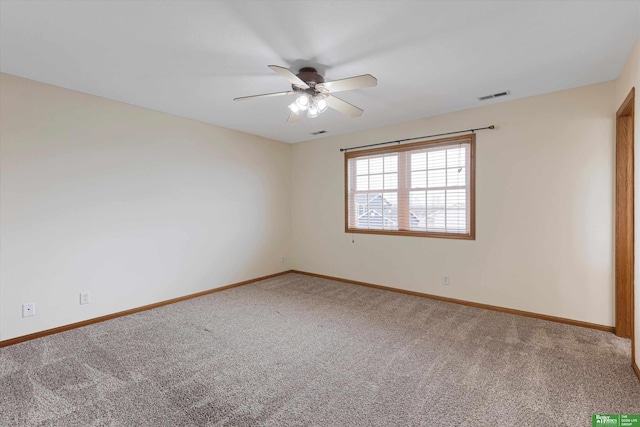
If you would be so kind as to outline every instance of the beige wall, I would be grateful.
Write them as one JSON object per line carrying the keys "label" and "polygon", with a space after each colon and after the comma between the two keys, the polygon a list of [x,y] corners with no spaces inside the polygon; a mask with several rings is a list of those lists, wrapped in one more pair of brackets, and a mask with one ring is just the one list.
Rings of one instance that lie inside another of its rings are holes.
{"label": "beige wall", "polygon": [[635,111],[634,133],[635,171],[635,234],[634,238],[636,247],[635,252],[635,331],[635,348],[636,364],[640,365],[638,358],[640,355],[640,245],[640,152],[640,39],[636,44],[633,51],[620,76],[616,83],[616,109],[619,107],[628,95],[632,87],[635,87],[635,103],[634,107]]}
{"label": "beige wall", "polygon": [[[0,340],[289,269],[290,268],[613,326],[613,264],[614,114],[628,81],[638,81],[638,45],[620,80],[304,143],[290,145],[6,75],[0,75],[0,239]],[[471,241],[371,235],[348,235],[343,232],[343,155],[338,148],[492,124],[498,129],[478,132],[477,189],[477,240]],[[21,318],[21,303],[37,302],[37,317]],[[77,294],[84,290],[92,292],[92,304],[79,306]],[[451,285],[441,285],[443,275],[450,275]]]}
{"label": "beige wall", "polygon": [[[410,290],[606,325],[614,325],[613,280],[614,117],[616,86],[614,82],[601,84],[508,102],[294,145],[292,157],[292,243],[293,267],[300,270]],[[344,201],[343,156],[339,148],[483,126],[496,124],[497,130],[479,132],[477,139],[477,239],[472,241],[376,235],[355,235],[355,244],[350,235],[344,233]],[[450,286],[442,285],[442,275],[450,276]]]}
{"label": "beige wall", "polygon": [[[0,215],[1,225],[0,266],[0,341],[10,338],[285,270],[291,267],[280,262],[281,256],[289,257],[290,215],[290,145],[3,74],[0,78]],[[36,302],[36,317],[21,318],[21,304]],[[78,305],[80,291],[91,291],[92,302],[88,305]]]}

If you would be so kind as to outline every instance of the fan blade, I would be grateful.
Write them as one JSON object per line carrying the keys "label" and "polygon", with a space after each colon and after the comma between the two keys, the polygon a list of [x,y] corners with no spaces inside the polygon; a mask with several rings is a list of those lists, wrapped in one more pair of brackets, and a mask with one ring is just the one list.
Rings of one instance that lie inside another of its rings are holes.
{"label": "fan blade", "polygon": [[287,122],[291,123],[299,121],[301,117],[300,115],[292,112],[290,112]]}
{"label": "fan blade", "polygon": [[326,100],[328,106],[338,111],[351,117],[358,117],[363,114],[363,110],[341,99],[331,95],[324,99]]}
{"label": "fan blade", "polygon": [[315,88],[322,92],[325,90],[331,93],[336,92],[369,87],[376,86],[377,84],[377,79],[369,74],[332,81],[317,84]]}
{"label": "fan blade", "polygon": [[232,100],[237,101],[242,101],[250,99],[268,97],[273,97],[278,96],[289,95],[295,93],[294,91],[289,91],[285,92],[280,92],[274,93],[264,94],[249,96],[235,98]]}
{"label": "fan blade", "polygon": [[291,82],[294,85],[303,89],[308,89],[310,88],[307,84],[288,69],[286,68],[274,65],[267,66],[272,70]]}

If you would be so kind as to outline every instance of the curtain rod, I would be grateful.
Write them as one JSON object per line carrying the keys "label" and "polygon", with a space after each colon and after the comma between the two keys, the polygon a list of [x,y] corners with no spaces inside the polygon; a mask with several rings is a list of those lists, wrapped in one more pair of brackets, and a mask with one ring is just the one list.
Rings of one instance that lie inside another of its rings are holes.
{"label": "curtain rod", "polygon": [[410,138],[378,143],[366,145],[347,148],[341,148],[340,151],[345,152],[351,150],[376,146],[389,144],[396,143],[400,144],[400,143],[417,139],[429,138],[433,137],[464,133],[470,132],[473,133],[480,130],[494,129],[495,127],[494,125],[490,125],[490,126],[479,128],[450,132]]}

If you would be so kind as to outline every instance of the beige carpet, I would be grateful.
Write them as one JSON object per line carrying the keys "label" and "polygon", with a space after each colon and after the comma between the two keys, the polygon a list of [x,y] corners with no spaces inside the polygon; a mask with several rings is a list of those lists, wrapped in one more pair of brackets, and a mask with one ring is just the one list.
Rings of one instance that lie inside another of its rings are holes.
{"label": "beige carpet", "polygon": [[279,277],[52,336],[0,349],[0,426],[508,426],[591,426],[592,413],[640,413],[640,383],[630,368],[630,341],[616,338],[613,334],[494,312],[294,274]]}

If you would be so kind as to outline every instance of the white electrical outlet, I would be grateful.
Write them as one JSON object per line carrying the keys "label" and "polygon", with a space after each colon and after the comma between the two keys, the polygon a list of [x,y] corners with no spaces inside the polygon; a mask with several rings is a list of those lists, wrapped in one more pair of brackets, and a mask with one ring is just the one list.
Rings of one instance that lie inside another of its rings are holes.
{"label": "white electrical outlet", "polygon": [[36,314],[35,307],[35,303],[31,302],[32,303],[24,303],[22,306],[22,316],[24,317],[28,317],[33,316]]}
{"label": "white electrical outlet", "polygon": [[90,293],[88,292],[81,292],[80,295],[80,303],[81,305],[90,303]]}
{"label": "white electrical outlet", "polygon": [[449,277],[450,276],[443,276],[443,283],[441,284],[445,285],[449,285],[450,284]]}
{"label": "white electrical outlet", "polygon": [[281,258],[281,264],[284,264],[285,262],[285,258],[283,255]]}

